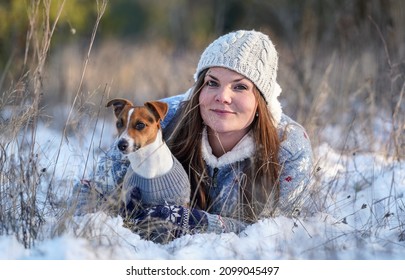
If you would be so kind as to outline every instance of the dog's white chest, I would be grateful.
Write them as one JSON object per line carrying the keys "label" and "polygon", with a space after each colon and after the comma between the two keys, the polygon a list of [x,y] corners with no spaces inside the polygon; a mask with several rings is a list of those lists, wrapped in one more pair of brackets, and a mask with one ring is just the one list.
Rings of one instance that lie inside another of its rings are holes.
{"label": "dog's white chest", "polygon": [[167,146],[162,140],[160,132],[155,141],[149,145],[139,149],[135,152],[128,155],[128,159],[130,160],[131,166],[134,172],[141,176],[145,178],[154,178],[165,174],[170,171],[173,165],[173,161],[171,152]]}

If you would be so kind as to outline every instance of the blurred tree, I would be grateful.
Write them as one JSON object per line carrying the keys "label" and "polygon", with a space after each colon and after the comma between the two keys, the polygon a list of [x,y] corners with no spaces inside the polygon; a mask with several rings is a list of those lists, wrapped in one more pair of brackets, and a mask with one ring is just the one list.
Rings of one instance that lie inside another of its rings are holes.
{"label": "blurred tree", "polygon": [[[379,40],[376,27],[371,24],[370,17],[379,26],[390,52],[400,54],[404,51],[396,46],[405,37],[397,32],[403,21],[398,21],[405,16],[403,12],[405,3],[401,0],[228,0],[114,0],[109,2],[106,13],[102,19],[97,35],[99,40],[113,38],[145,41],[170,45],[179,51],[189,48],[202,49],[210,41],[221,34],[236,29],[256,29],[268,33],[276,43],[280,42],[294,49],[298,49],[297,58],[308,53],[308,49],[312,52],[329,52],[336,49],[344,50],[352,49],[355,41],[358,51],[371,40]],[[47,1],[52,2],[51,23],[55,16],[56,10],[63,0],[0,0],[0,90],[4,89],[1,83],[7,74],[9,80],[13,80],[21,66],[21,60],[24,56],[28,23],[27,11],[28,3]],[[67,0],[53,39],[53,44],[63,44],[70,40],[88,40],[92,31],[96,14],[96,1],[76,0]]]}
{"label": "blurred tree", "polygon": [[[5,90],[2,86],[5,80],[12,82],[20,76],[25,74],[20,71],[25,68],[23,66],[24,55],[26,48],[27,33],[29,29],[28,11],[29,7],[37,6],[40,9],[43,9],[42,2],[46,0],[0,0],[0,18],[1,22],[0,27],[0,91]],[[91,34],[91,27],[96,14],[96,6],[92,1],[78,0],[69,0],[65,2],[62,14],[59,21],[53,42],[64,42],[75,35],[84,33]],[[48,0],[51,4],[50,19],[51,24],[57,15],[57,11],[63,0]],[[39,25],[44,23],[45,19],[45,13],[41,10],[39,16],[36,20]]]}
{"label": "blurred tree", "polygon": [[101,36],[112,37],[119,37],[123,38],[134,37],[138,35],[145,29],[148,24],[148,13],[141,4],[141,1],[113,0],[115,1],[110,1],[109,6],[103,18],[101,23],[100,30]]}

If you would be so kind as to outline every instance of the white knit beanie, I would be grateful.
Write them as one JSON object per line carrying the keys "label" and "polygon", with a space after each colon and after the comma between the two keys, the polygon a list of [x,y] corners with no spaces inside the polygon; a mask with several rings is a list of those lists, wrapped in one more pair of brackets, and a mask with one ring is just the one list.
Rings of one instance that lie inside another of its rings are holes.
{"label": "white knit beanie", "polygon": [[281,105],[277,98],[281,92],[281,88],[276,81],[277,75],[278,59],[278,55],[273,44],[267,35],[253,30],[250,31],[241,30],[229,33],[218,38],[208,46],[202,54],[194,76],[195,82],[203,70],[213,67],[223,67],[234,71],[244,76],[253,82],[257,87],[266,101],[269,110],[275,122],[276,127],[280,121],[282,113]]}

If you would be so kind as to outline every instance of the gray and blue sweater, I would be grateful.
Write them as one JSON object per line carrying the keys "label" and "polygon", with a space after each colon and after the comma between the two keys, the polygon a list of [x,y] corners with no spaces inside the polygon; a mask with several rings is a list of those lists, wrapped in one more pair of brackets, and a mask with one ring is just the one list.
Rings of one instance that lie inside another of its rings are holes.
{"label": "gray and blue sweater", "polygon": [[[204,131],[202,142],[202,153],[209,175],[213,180],[209,195],[213,204],[209,211],[204,213],[208,222],[205,231],[218,233],[227,232],[241,232],[248,224],[232,217],[239,202],[239,184],[244,168],[255,151],[255,147],[252,137],[248,134],[230,151],[219,158],[213,155]],[[289,215],[300,203],[300,197],[308,184],[311,176],[313,155],[310,141],[303,127],[287,116],[283,114],[277,128],[281,142],[280,152],[278,156],[281,167],[280,179],[280,201],[278,209],[280,213]],[[121,184],[125,176],[129,163],[118,150],[114,143],[109,151],[100,158],[96,170],[91,179],[83,183],[76,184],[74,188],[75,206],[75,214],[80,215],[91,210],[96,211],[98,205],[88,206],[89,195],[93,189],[103,197],[107,197],[114,193]],[[188,96],[184,94],[163,99],[169,106],[169,110],[162,124],[164,130],[174,117],[180,103]],[[264,211],[260,218],[266,218],[269,214]]]}

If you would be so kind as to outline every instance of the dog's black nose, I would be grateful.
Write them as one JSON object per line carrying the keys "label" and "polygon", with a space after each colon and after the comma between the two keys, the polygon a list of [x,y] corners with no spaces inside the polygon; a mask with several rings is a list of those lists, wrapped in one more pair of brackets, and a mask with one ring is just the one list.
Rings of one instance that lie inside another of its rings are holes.
{"label": "dog's black nose", "polygon": [[128,148],[128,143],[125,139],[121,139],[118,143],[117,145],[119,149],[119,150],[123,152],[124,151]]}

